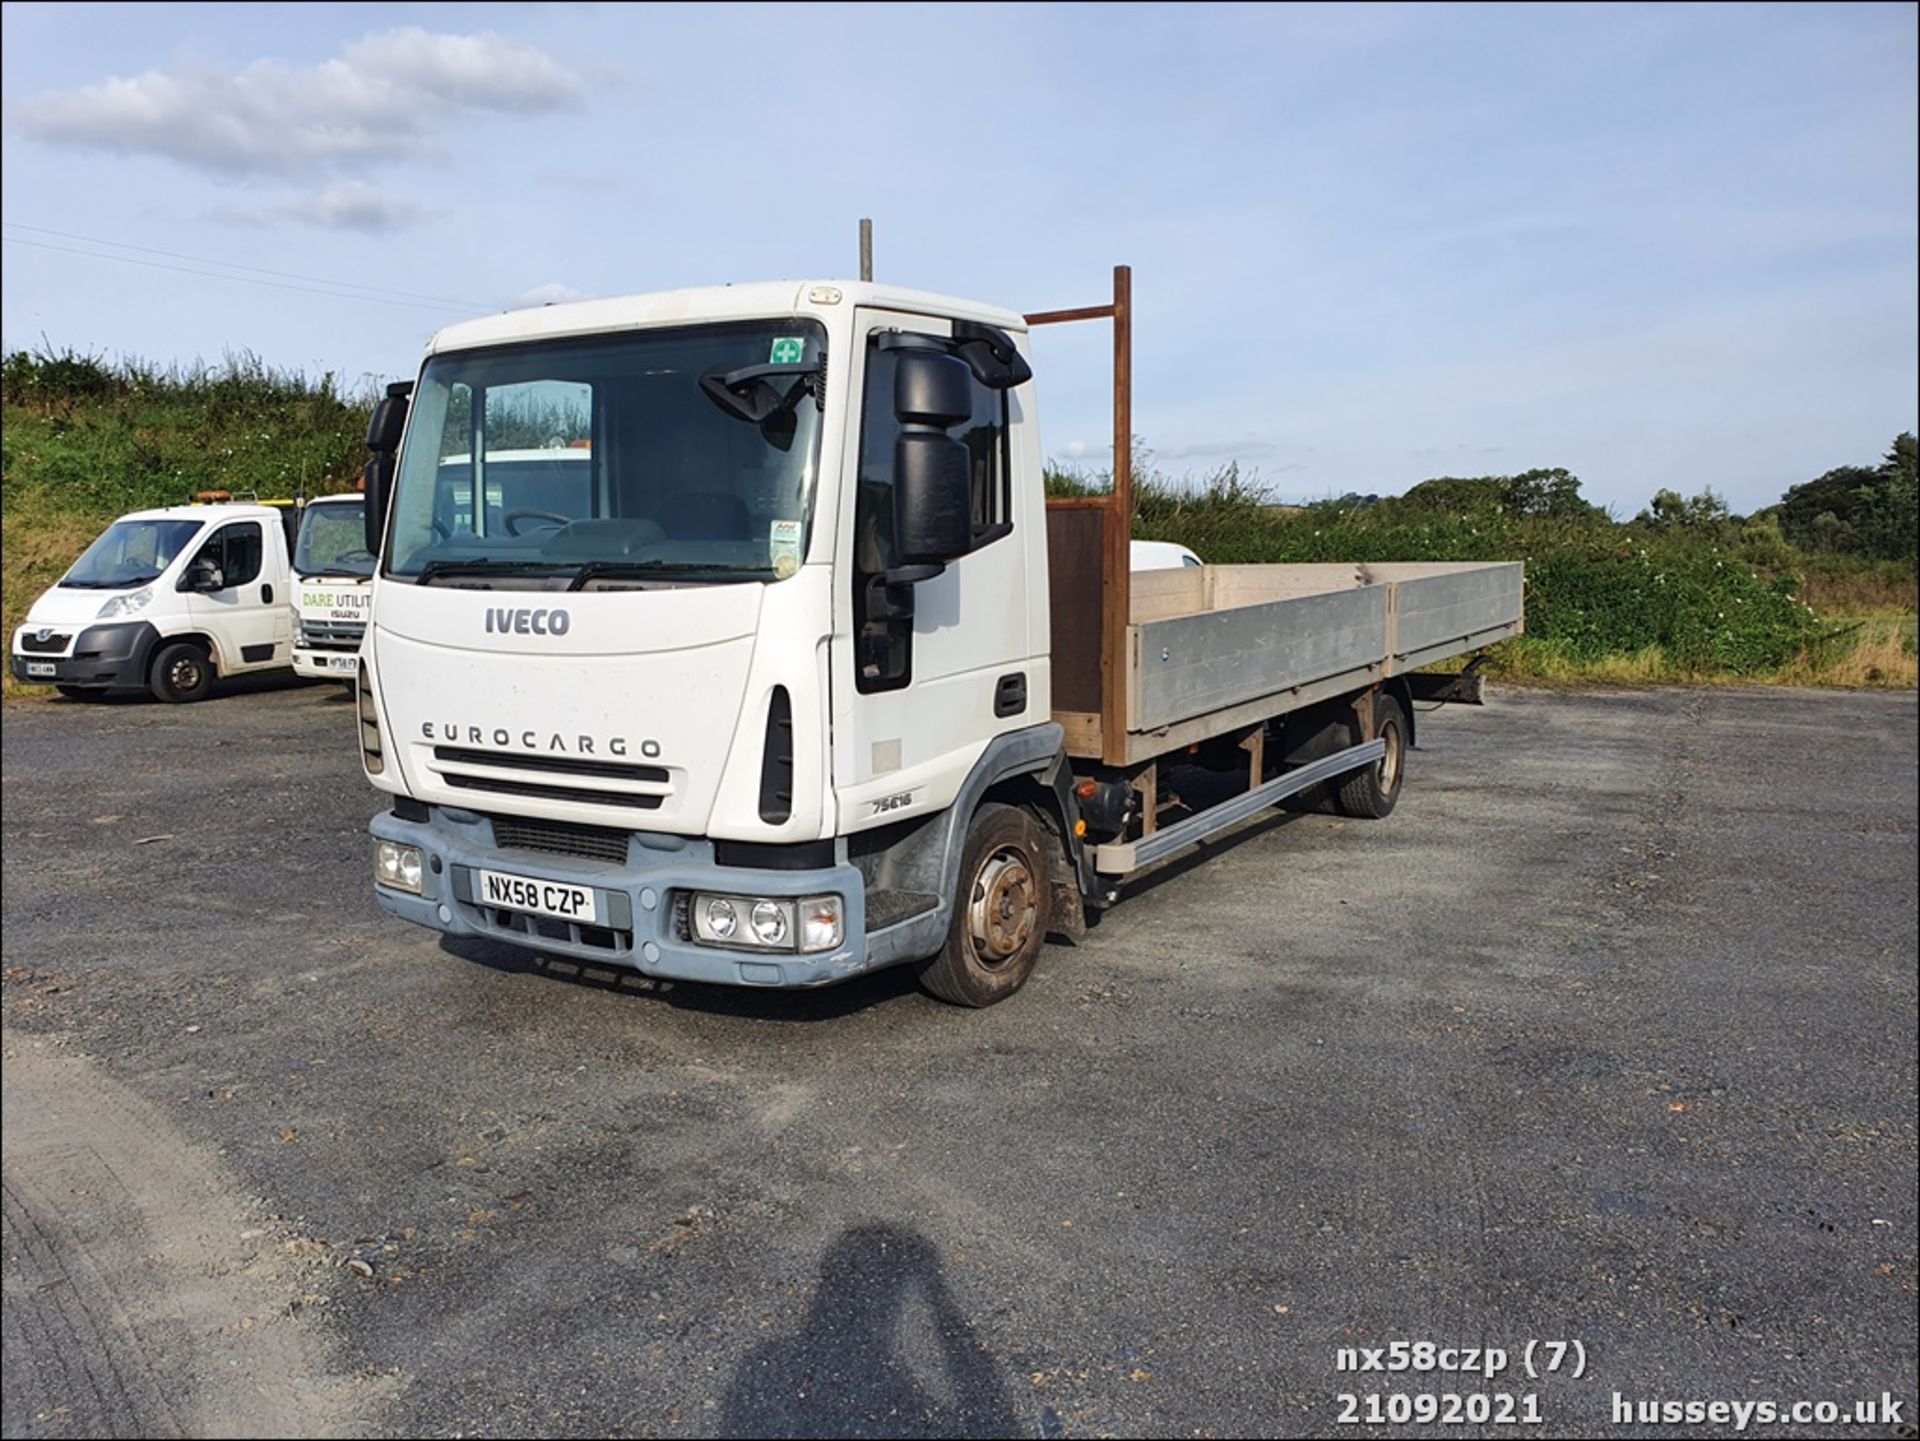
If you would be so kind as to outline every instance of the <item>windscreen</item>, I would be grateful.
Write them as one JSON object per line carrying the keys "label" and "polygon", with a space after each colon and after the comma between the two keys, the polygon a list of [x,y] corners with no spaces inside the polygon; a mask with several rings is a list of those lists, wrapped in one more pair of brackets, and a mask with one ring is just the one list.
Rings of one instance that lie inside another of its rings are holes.
{"label": "windscreen", "polygon": [[296,573],[305,576],[333,575],[367,577],[372,575],[375,558],[365,547],[365,509],[363,500],[350,502],[317,503],[308,506],[302,518],[293,566]]}
{"label": "windscreen", "polygon": [[394,497],[385,573],[423,583],[459,582],[503,588],[776,580],[794,573],[804,553],[817,465],[825,356],[825,331],[814,321],[785,319],[658,330],[443,355],[430,359],[415,390]]}
{"label": "windscreen", "polygon": [[97,538],[59,582],[63,588],[116,589],[146,585],[159,577],[201,530],[204,522],[196,520],[118,520]]}

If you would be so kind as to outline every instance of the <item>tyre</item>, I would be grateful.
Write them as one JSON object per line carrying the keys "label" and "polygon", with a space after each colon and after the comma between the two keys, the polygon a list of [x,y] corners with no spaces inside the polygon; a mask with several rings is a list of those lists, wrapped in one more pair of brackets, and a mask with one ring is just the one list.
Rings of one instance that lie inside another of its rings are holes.
{"label": "tyre", "polygon": [[155,656],[150,673],[150,688],[157,699],[170,703],[184,703],[200,700],[208,694],[214,677],[214,667],[207,653],[198,646],[189,642],[173,642],[163,646]]}
{"label": "tyre", "polygon": [[941,951],[924,964],[919,980],[931,994],[952,1004],[978,1008],[994,1004],[1014,994],[1029,978],[1050,924],[1052,887],[1048,845],[1040,826],[1025,810],[992,802],[978,809],[969,827],[947,939]]}
{"label": "tyre", "polygon": [[1339,814],[1356,818],[1383,818],[1393,810],[1404,779],[1407,722],[1399,701],[1381,691],[1374,696],[1374,735],[1386,742],[1386,754],[1376,763],[1350,773],[1340,781],[1334,804]]}

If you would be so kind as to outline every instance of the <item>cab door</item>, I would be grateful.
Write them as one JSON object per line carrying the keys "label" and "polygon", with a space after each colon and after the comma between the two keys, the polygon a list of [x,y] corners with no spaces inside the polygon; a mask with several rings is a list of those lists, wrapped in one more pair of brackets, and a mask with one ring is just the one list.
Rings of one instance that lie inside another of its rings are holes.
{"label": "cab door", "polygon": [[290,632],[284,584],[275,585],[277,571],[265,567],[266,537],[258,520],[235,520],[220,527],[208,537],[188,568],[208,560],[220,571],[221,585],[216,591],[191,593],[188,609],[196,627],[209,633],[216,642],[222,673],[229,674],[287,663],[290,657]]}
{"label": "cab door", "polygon": [[840,497],[843,520],[836,557],[835,628],[832,656],[834,777],[842,831],[854,831],[947,806],[993,735],[1050,719],[1027,705],[1029,694],[1045,695],[1030,683],[1026,539],[1014,533],[1009,392],[975,383],[972,417],[948,432],[967,447],[972,471],[974,548],[933,578],[889,587],[885,573],[899,567],[892,549],[894,444],[903,431],[894,409],[894,378],[901,349],[928,339],[950,348],[953,328],[947,320],[864,307],[856,312],[852,385],[862,404],[845,440],[852,480]]}

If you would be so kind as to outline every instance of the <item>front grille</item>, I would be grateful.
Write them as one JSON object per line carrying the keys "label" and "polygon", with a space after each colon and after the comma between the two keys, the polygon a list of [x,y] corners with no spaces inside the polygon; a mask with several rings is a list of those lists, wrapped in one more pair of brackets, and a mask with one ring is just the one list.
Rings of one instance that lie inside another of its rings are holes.
{"label": "front grille", "polygon": [[659,784],[667,783],[670,775],[664,767],[620,762],[578,759],[565,756],[526,754],[447,746],[434,746],[435,760],[457,764],[491,766],[519,770],[531,770]]}
{"label": "front grille", "polygon": [[[672,791],[669,772],[665,767],[560,755],[435,745],[430,767],[449,788],[597,806],[652,810],[660,808]],[[600,782],[618,782],[619,786],[563,784],[569,777]]]}
{"label": "front grille", "polygon": [[313,620],[303,618],[300,622],[300,633],[302,641],[311,648],[357,651],[364,637],[366,627],[364,622]]}
{"label": "front grille", "polygon": [[56,633],[48,635],[45,640],[41,640],[34,632],[25,632],[20,639],[20,644],[23,651],[39,653],[57,653],[64,652],[71,639],[70,634]]}
{"label": "front grille", "polygon": [[656,794],[637,795],[541,784],[454,772],[442,772],[442,779],[452,788],[580,804],[628,807],[647,810],[660,808],[663,798]]}
{"label": "front grille", "polygon": [[495,843],[500,847],[537,851],[566,856],[621,862],[627,860],[629,832],[608,828],[529,819],[494,816],[492,820]]}
{"label": "front grille", "polygon": [[495,929],[523,936],[536,944],[542,939],[566,943],[579,947],[603,951],[616,956],[624,956],[633,950],[633,932],[579,924],[496,908],[487,912]]}

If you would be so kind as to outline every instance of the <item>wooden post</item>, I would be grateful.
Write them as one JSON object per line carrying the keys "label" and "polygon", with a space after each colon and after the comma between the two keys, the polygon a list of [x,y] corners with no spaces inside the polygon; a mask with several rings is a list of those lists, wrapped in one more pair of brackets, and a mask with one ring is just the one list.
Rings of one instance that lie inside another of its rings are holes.
{"label": "wooden post", "polygon": [[1112,481],[1104,546],[1102,677],[1103,746],[1108,764],[1125,764],[1127,757],[1127,723],[1128,631],[1130,620],[1130,543],[1133,506],[1131,463],[1131,267],[1117,264],[1113,274],[1113,448]]}

